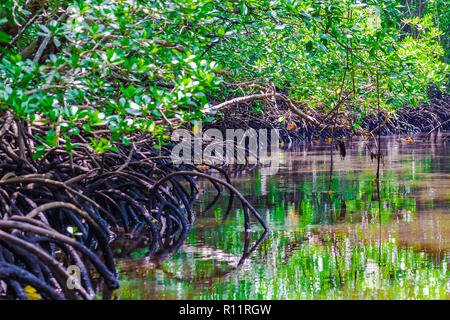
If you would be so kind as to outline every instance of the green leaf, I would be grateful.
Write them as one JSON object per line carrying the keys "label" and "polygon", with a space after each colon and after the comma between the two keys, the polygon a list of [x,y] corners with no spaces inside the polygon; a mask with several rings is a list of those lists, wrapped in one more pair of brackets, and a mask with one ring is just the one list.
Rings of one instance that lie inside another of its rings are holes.
{"label": "green leaf", "polygon": [[2,31],[0,31],[0,42],[5,43],[9,43],[10,41],[10,36],[6,33]]}

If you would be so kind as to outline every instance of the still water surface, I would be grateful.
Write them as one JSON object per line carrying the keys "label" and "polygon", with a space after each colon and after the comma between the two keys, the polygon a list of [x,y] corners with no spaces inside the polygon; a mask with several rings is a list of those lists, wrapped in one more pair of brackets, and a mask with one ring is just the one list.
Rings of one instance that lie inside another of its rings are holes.
{"label": "still water surface", "polygon": [[347,155],[343,161],[335,151],[330,193],[330,148],[326,143],[308,143],[292,146],[280,154],[280,171],[274,176],[262,176],[258,170],[243,174],[232,179],[233,184],[247,197],[264,218],[270,229],[259,244],[263,232],[256,222],[252,225],[249,241],[245,241],[242,210],[237,205],[224,221],[223,217],[228,200],[225,196],[211,210],[203,213],[202,208],[215,197],[215,189],[206,183],[202,184],[204,195],[198,205],[198,214],[194,225],[182,247],[173,256],[159,264],[152,263],[145,255],[146,250],[136,251],[133,258],[121,259],[118,263],[121,287],[114,295],[120,299],[450,299],[450,143],[444,141],[448,134],[443,133],[435,141],[410,143],[397,137],[383,137],[384,163],[381,169],[381,214],[379,208],[376,184],[373,180],[376,172],[376,161],[371,161],[361,140],[347,141]]}

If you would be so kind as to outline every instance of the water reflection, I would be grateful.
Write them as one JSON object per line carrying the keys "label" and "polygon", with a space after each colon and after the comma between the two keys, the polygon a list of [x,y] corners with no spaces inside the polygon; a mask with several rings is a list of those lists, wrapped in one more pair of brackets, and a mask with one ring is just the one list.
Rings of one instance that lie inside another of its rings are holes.
{"label": "water reflection", "polygon": [[262,229],[254,222],[253,232],[245,236],[242,210],[237,205],[223,221],[227,205],[226,199],[220,199],[211,211],[203,212],[204,204],[215,197],[215,190],[206,191],[204,202],[199,204],[197,220],[180,249],[158,265],[146,266],[145,257],[119,261],[121,288],[114,294],[121,299],[409,299],[450,299],[449,265],[450,251],[450,216],[449,212],[450,192],[449,184],[450,170],[449,145],[444,143],[442,133],[435,142],[409,142],[393,137],[381,139],[384,157],[380,173],[380,203],[375,180],[376,161],[372,162],[362,140],[347,142],[347,155],[344,160],[335,155],[331,180],[329,176],[330,160],[329,144],[317,142],[295,146],[282,154],[279,173],[275,176],[261,176],[258,171],[233,179],[233,183],[251,202],[262,215],[271,230],[261,239]]}

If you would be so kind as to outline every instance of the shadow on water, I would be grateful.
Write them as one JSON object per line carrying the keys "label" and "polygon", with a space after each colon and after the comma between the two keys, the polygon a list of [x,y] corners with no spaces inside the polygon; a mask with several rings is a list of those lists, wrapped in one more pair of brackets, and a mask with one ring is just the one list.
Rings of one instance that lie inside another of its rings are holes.
{"label": "shadow on water", "polygon": [[386,137],[381,139],[383,159],[381,163],[379,180],[374,179],[377,168],[376,160],[371,159],[369,151],[363,140],[345,141],[347,150],[345,158],[335,157],[330,171],[330,144],[317,142],[291,146],[280,154],[280,170],[275,176],[263,176],[257,171],[232,179],[232,183],[239,189],[261,214],[269,226],[269,231],[261,236],[262,230],[255,222],[252,233],[246,233],[241,207],[235,205],[224,220],[228,202],[226,198],[219,199],[210,212],[204,210],[206,204],[215,197],[215,192],[205,182],[205,201],[198,204],[196,222],[179,247],[158,261],[145,256],[145,249],[131,250],[132,258],[124,258],[119,261],[121,287],[113,295],[121,299],[450,299],[449,265],[450,255],[450,184],[450,165],[448,133],[440,133],[435,141],[423,142],[414,138],[412,143],[401,137]]}

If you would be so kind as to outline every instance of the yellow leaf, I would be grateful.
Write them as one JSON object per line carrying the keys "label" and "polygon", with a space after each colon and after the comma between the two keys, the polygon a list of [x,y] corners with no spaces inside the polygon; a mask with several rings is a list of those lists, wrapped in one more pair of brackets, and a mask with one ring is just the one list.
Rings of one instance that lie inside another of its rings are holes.
{"label": "yellow leaf", "polygon": [[193,133],[196,134],[198,133],[200,129],[198,124],[195,124],[193,128]]}
{"label": "yellow leaf", "polygon": [[27,296],[29,300],[40,300],[42,299],[40,295],[37,292],[35,288],[29,285],[27,285],[24,289],[24,291]]}
{"label": "yellow leaf", "polygon": [[333,191],[330,189],[329,191],[328,189],[328,193],[331,197]]}
{"label": "yellow leaf", "polygon": [[226,4],[228,8],[229,8],[232,12],[233,8],[232,4],[228,1],[226,1]]}
{"label": "yellow leaf", "polygon": [[326,141],[330,143],[332,142],[332,138],[327,138]]}
{"label": "yellow leaf", "polygon": [[297,124],[293,122],[287,126],[287,130],[292,131],[290,130],[294,131],[297,131],[298,129],[297,125],[295,125]]}
{"label": "yellow leaf", "polygon": [[379,180],[376,178],[375,177],[372,181],[375,183],[377,183]]}

